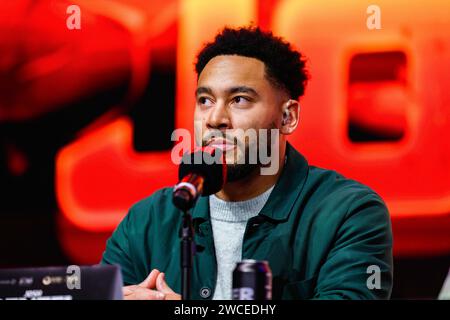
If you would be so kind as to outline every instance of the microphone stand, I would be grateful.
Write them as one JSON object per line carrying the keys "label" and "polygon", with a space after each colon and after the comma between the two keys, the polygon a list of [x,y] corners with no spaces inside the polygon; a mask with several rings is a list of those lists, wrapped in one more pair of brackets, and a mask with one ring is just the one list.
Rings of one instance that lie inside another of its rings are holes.
{"label": "microphone stand", "polygon": [[192,223],[192,218],[188,210],[183,211],[183,216],[181,232],[181,258],[182,280],[182,300],[190,300],[191,296],[190,292],[191,286],[191,273],[193,265],[193,260],[195,253],[194,230]]}
{"label": "microphone stand", "polygon": [[[206,167],[204,162],[201,166],[197,163],[195,154],[188,154],[182,157],[187,161],[182,162],[179,173],[180,181],[174,188],[172,196],[172,200],[174,205],[183,212],[182,225],[180,230],[181,244],[181,256],[180,258],[182,275],[182,300],[191,300],[191,278],[194,258],[197,248],[194,239],[194,231],[192,219],[189,209],[193,208],[196,201],[199,195],[208,195],[218,192],[222,187],[225,182],[226,174],[226,167],[223,162],[217,164],[211,167]],[[204,159],[205,155],[214,156],[219,149],[212,148],[212,154],[211,151],[200,152],[201,159]],[[204,185],[211,185],[204,190]],[[190,165],[194,162],[194,166]]]}

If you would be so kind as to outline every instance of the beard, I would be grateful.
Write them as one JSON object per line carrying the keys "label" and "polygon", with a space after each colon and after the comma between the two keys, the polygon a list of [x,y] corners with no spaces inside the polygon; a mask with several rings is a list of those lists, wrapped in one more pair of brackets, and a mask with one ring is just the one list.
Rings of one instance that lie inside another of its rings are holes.
{"label": "beard", "polygon": [[[271,156],[272,151],[271,146],[272,144],[270,132],[267,137],[264,137],[263,141],[260,140],[258,135],[256,144],[251,146],[248,141],[242,142],[238,142],[236,138],[231,138],[227,139],[234,142],[236,148],[244,151],[244,161],[235,161],[231,163],[226,162],[227,172],[227,182],[234,182],[245,179],[256,172],[262,165],[259,158],[259,147],[263,142],[267,145],[266,149],[268,153],[268,156]],[[256,152],[256,164],[254,161],[250,161],[250,152]],[[202,146],[207,146],[208,142],[208,139],[202,139]],[[275,129],[276,127],[275,123],[270,123],[270,129]],[[227,138],[224,133],[222,138]],[[225,154],[226,157],[226,151]]]}
{"label": "beard", "polygon": [[247,145],[245,148],[245,162],[243,163],[235,163],[227,164],[227,181],[230,182],[235,182],[243,179],[249,176],[254,172],[261,166],[258,162],[253,164],[249,162],[249,151],[250,149]]}

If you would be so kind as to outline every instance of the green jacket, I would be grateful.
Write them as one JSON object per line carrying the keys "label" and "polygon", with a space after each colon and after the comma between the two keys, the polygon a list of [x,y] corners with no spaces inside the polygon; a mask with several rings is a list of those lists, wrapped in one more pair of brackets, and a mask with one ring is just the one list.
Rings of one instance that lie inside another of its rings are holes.
{"label": "green jacket", "polygon": [[[273,299],[385,299],[390,297],[392,286],[392,237],[389,213],[383,201],[374,191],[355,181],[347,179],[335,172],[309,166],[304,157],[288,144],[287,149],[287,161],[280,177],[267,202],[257,217],[251,218],[247,224],[242,246],[242,259],[268,260],[273,276]],[[168,285],[176,292],[181,293],[180,249],[179,229],[183,215],[172,205],[172,188],[164,188],[134,205],[108,241],[101,262],[107,264],[120,264],[125,285],[136,284],[144,280],[154,267],[165,273]],[[195,232],[195,241],[199,249],[195,256],[192,274],[192,299],[212,299],[217,273],[217,267],[209,211],[208,197],[200,197],[192,213]]]}

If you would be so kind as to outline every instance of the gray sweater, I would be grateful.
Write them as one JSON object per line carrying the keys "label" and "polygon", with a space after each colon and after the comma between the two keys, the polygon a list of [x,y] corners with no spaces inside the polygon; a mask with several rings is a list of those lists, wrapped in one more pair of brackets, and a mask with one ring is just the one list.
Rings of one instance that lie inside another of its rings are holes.
{"label": "gray sweater", "polygon": [[232,273],[237,262],[241,261],[243,237],[248,219],[257,215],[265,204],[273,188],[273,186],[262,194],[254,198],[245,201],[233,202],[228,202],[220,199],[212,194],[209,198],[210,212],[217,263],[218,271],[216,287],[213,296],[213,300],[230,300],[232,293]]}

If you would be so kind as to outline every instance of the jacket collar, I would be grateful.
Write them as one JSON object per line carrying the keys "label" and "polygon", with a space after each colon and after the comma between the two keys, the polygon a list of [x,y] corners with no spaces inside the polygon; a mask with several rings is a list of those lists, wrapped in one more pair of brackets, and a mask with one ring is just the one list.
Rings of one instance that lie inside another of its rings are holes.
{"label": "jacket collar", "polygon": [[[276,221],[286,220],[293,208],[296,201],[300,194],[306,180],[309,166],[305,158],[287,142],[286,152],[287,158],[283,171],[280,176],[264,207],[261,210],[260,215],[264,216]],[[200,223],[204,220],[208,220],[210,216],[209,213],[209,197],[205,196],[199,198],[192,212],[193,220]]]}
{"label": "jacket collar", "polygon": [[261,210],[260,214],[274,220],[286,220],[293,208],[296,201],[300,194],[306,180],[309,166],[305,158],[287,142],[286,153],[287,157],[285,165],[281,174],[265,205]]}

